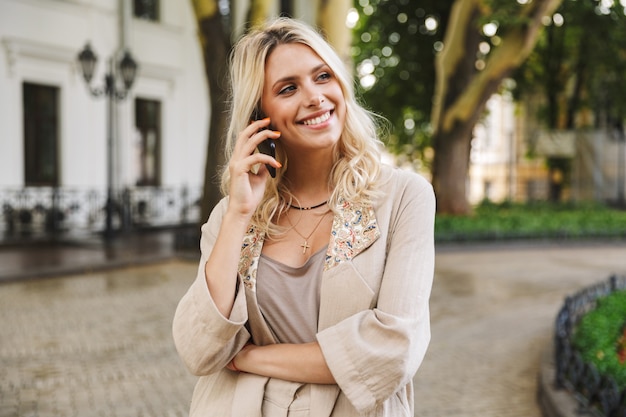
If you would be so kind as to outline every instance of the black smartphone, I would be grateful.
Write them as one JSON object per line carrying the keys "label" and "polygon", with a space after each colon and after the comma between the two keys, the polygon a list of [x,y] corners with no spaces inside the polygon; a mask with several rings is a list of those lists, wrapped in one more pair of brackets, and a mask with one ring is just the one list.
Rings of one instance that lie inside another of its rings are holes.
{"label": "black smartphone", "polygon": [[[276,147],[275,143],[273,139],[266,139],[257,146],[258,151],[262,153],[270,156],[274,158],[276,157]],[[250,119],[254,121],[264,118],[261,112],[257,109],[255,109]],[[274,178],[276,177],[276,168],[266,163],[265,165],[271,177]],[[268,129],[266,127],[261,130]]]}

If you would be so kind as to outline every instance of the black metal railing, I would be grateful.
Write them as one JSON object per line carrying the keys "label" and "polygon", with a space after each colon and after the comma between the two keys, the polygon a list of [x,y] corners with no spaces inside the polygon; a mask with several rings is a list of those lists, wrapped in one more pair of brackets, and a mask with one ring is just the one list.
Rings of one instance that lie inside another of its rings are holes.
{"label": "black metal railing", "polygon": [[555,386],[560,389],[566,389],[572,393],[580,405],[580,414],[590,414],[595,416],[612,417],[626,417],[626,389],[620,390],[616,382],[611,376],[601,374],[593,364],[584,361],[581,354],[572,344],[572,336],[577,324],[584,315],[596,307],[598,299],[604,297],[617,290],[626,289],[626,276],[619,276],[613,275],[608,280],[583,289],[574,295],[567,297],[564,304],[557,315],[555,326]]}
{"label": "black metal railing", "polygon": [[[105,216],[106,194],[104,190],[57,187],[27,187],[20,189],[0,189],[0,241],[23,240],[34,240],[53,237],[79,237],[101,232],[105,226]],[[114,213],[113,220],[115,230],[124,231],[149,228],[186,225],[197,222],[199,218],[201,191],[188,188],[137,187],[125,189],[115,195]]]}

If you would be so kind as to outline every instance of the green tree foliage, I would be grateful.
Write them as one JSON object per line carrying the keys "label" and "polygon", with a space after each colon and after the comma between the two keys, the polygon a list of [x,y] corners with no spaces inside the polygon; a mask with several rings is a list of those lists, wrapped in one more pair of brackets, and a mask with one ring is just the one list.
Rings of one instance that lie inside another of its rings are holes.
{"label": "green tree foliage", "polygon": [[[433,186],[437,196],[439,212],[463,215],[471,214],[471,208],[467,200],[467,175],[469,171],[469,158],[474,127],[482,116],[488,99],[501,88],[502,83],[521,65],[531,52],[543,27],[542,21],[545,16],[551,16],[563,0],[547,0],[539,1],[519,0],[515,3],[503,3],[504,0],[456,0],[453,5],[444,41],[444,50],[436,56],[437,83],[434,96],[432,117],[434,158],[431,169]],[[499,21],[493,20],[496,7],[501,7],[508,13]],[[485,36],[490,37],[492,46],[485,40]]]}
{"label": "green tree foliage", "polygon": [[409,153],[412,158],[421,156],[414,150],[423,148],[431,139],[434,153],[431,169],[435,191],[438,197],[438,211],[467,215],[471,210],[466,199],[466,180],[473,126],[480,118],[489,96],[496,92],[502,80],[520,65],[535,45],[543,16],[552,12],[562,0],[546,0],[539,2],[524,0],[468,0],[421,2],[373,0],[358,0],[357,7],[363,17],[356,26],[357,46],[354,52],[358,75],[374,110],[390,118],[396,128],[389,142],[390,148],[396,152]]}
{"label": "green tree foliage", "polygon": [[[419,157],[430,141],[432,101],[435,87],[435,56],[443,47],[443,40],[454,0],[428,0],[417,2],[409,0],[354,0],[354,6],[360,17],[354,28],[353,56],[357,69],[357,75],[361,82],[360,86],[361,94],[372,109],[390,120],[394,128],[388,144],[393,151],[402,153],[419,151],[414,155]],[[499,35],[519,23],[525,22],[528,18],[519,14],[519,3],[509,0],[486,0],[485,5],[491,13],[479,21],[480,25],[491,23],[497,26]],[[489,50],[500,43],[500,37],[483,35],[481,39],[489,45]],[[489,53],[484,50],[476,56],[479,60]]]}
{"label": "green tree foliage", "polygon": [[[625,12],[626,2],[591,0],[565,0],[554,15],[544,21],[546,28],[529,58],[514,76],[517,84],[514,94],[518,100],[532,99],[540,103],[531,117],[537,118],[547,130],[591,128],[608,128],[613,132],[623,134],[623,122],[626,115],[626,100],[622,92],[626,87],[626,17]],[[561,188],[552,178],[561,178],[568,183],[572,164],[570,158],[549,156],[546,161],[551,173],[551,199],[558,200]]]}
{"label": "green tree foliage", "polygon": [[386,0],[355,0],[355,8],[359,14],[359,19],[354,28],[353,57],[360,82],[361,94],[367,105],[375,112],[384,116],[391,122],[393,129],[390,133],[388,146],[394,151],[419,157],[429,142],[430,121],[435,82],[434,56],[442,46],[442,41],[453,0],[426,0],[418,2],[407,0],[390,1]]}
{"label": "green tree foliage", "polygon": [[[545,20],[546,27],[535,49],[526,62],[514,76],[518,86],[515,91],[517,99],[530,95],[541,96],[543,105],[539,107],[536,116],[550,129],[566,129],[615,125],[626,117],[626,99],[623,93],[626,87],[626,1],[565,0],[550,20]],[[597,117],[577,119],[577,115],[584,109],[590,110]]]}
{"label": "green tree foliage", "polygon": [[[545,19],[546,30],[542,34],[535,49],[514,77],[518,87],[514,91],[518,99],[527,94],[543,94],[545,104],[538,109],[538,115],[548,128],[575,127],[575,114],[583,108],[602,109],[610,123],[626,116],[626,96],[620,92],[626,91],[626,34],[625,2],[593,0],[565,0],[554,15]],[[389,145],[396,152],[408,152],[428,146],[432,103],[435,81],[434,57],[441,48],[453,0],[428,0],[417,3],[409,0],[354,0],[360,18],[354,28],[353,57],[360,77],[366,87],[361,86],[362,96],[372,109],[390,119],[394,127]],[[492,23],[496,25],[498,36],[482,36],[488,51],[498,46],[503,34],[516,25],[525,23],[529,17],[518,14],[522,2],[507,0],[488,0],[484,2],[490,13],[480,20],[481,25]]]}
{"label": "green tree foliage", "polygon": [[[561,4],[555,13],[553,7],[541,7],[549,3],[526,0],[478,0],[467,1],[353,0],[361,18],[356,23],[353,55],[363,90],[363,96],[372,109],[390,119],[394,128],[388,144],[390,149],[411,159],[423,157],[421,151],[432,143],[436,158],[433,164],[433,181],[447,170],[462,169],[464,164],[453,163],[449,154],[437,164],[437,156],[442,150],[459,157],[461,151],[448,149],[462,130],[467,137],[471,127],[445,133],[433,122],[440,117],[440,108],[448,112],[444,126],[449,126],[459,114],[458,109],[480,108],[481,102],[470,102],[469,97],[481,97],[479,73],[493,73],[492,79],[511,77],[511,73],[523,60],[512,59],[511,51],[533,48],[537,37],[524,29],[540,23],[543,27],[535,50],[514,77],[517,82],[516,97],[541,96],[543,105],[535,107],[547,129],[569,129],[583,126],[610,127],[623,130],[623,123],[626,113],[626,98],[622,93],[626,88],[626,31],[625,16],[626,0],[569,0],[549,2],[554,5]],[[457,58],[463,62],[455,71],[454,77],[443,81],[445,95],[436,100],[433,111],[433,100],[436,96],[436,54],[444,47],[445,39],[455,39],[454,32],[460,31],[465,57]],[[455,4],[459,7],[475,4],[475,12],[480,16],[471,22],[470,27],[448,27],[451,9]],[[463,194],[463,179],[459,175],[453,175],[438,187],[438,194]],[[551,169],[567,171],[569,160],[548,160]],[[498,73],[490,63],[496,61],[501,67],[506,61],[502,56],[510,58],[511,68]],[[453,201],[459,197],[447,196],[452,211],[463,211],[463,204]],[[491,35],[484,30],[487,25],[496,29]],[[457,109],[446,106],[458,99]],[[465,117],[470,125],[476,118]],[[580,117],[583,110],[592,116]]]}

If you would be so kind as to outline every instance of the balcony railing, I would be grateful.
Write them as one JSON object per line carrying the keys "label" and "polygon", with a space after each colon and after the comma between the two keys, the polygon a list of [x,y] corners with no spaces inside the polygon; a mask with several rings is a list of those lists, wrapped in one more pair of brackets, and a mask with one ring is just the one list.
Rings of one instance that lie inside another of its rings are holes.
{"label": "balcony railing", "polygon": [[[104,190],[84,189],[60,187],[28,187],[20,189],[0,189],[0,241],[21,240],[35,240],[62,237],[80,238],[102,232],[105,226],[105,212],[106,194]],[[167,187],[138,187],[125,189],[115,195],[113,226],[115,230],[126,231],[137,229],[186,225],[198,222],[200,213],[201,190],[184,187],[179,188]]]}

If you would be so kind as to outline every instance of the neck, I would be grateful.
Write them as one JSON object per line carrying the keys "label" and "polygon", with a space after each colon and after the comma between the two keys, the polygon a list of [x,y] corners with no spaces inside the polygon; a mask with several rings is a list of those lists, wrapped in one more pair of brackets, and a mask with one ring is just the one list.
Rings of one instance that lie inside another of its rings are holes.
{"label": "neck", "polygon": [[320,158],[312,158],[308,155],[304,158],[289,158],[289,164],[288,169],[285,175],[290,191],[302,204],[307,205],[317,204],[327,199],[330,193],[328,184],[329,180],[329,176],[332,168],[332,159],[327,156]]}

